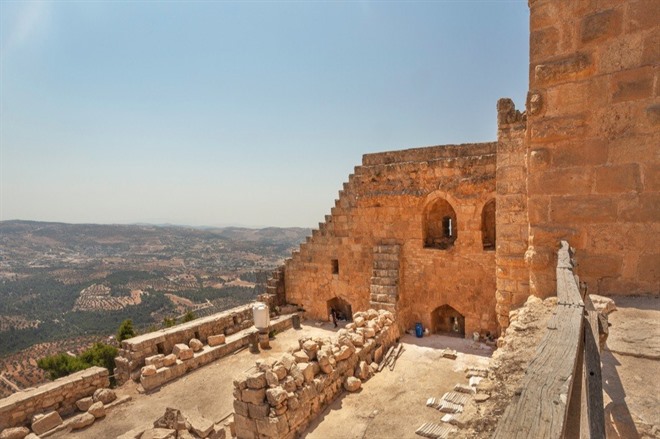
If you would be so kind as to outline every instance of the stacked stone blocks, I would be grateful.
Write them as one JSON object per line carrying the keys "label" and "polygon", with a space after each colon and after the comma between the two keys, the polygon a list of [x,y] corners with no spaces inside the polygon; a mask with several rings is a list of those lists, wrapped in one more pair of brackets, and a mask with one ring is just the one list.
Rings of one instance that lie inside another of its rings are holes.
{"label": "stacked stone blocks", "polygon": [[76,409],[76,402],[83,398],[91,396],[99,389],[110,387],[109,370],[99,367],[92,367],[35,388],[15,393],[6,398],[0,400],[0,430],[7,428],[20,426],[29,423],[35,415],[55,412],[59,416],[63,416],[73,413]]}
{"label": "stacked stone blocks", "polygon": [[256,371],[234,381],[234,419],[236,436],[240,439],[273,438],[293,438],[300,434],[318,414],[344,390],[354,391],[378,369],[377,365],[386,350],[396,342],[400,334],[393,315],[388,311],[371,309],[366,312],[354,313],[353,322],[340,331],[335,339],[302,337],[299,341],[299,348],[271,363],[257,362]]}
{"label": "stacked stone blocks", "polygon": [[210,336],[219,335],[230,335],[253,326],[252,305],[245,305],[206,317],[200,318],[174,327],[152,332],[122,341],[118,357],[115,358],[115,377],[118,383],[122,384],[130,379],[140,380],[141,368],[146,365],[146,358],[161,354],[165,356],[172,353],[177,344],[188,344],[193,337],[205,344]]}

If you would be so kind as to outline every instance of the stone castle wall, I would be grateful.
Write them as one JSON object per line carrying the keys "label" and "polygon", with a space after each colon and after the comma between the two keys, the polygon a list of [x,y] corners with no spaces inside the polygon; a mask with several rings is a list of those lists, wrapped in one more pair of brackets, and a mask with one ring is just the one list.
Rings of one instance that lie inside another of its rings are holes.
{"label": "stone castle wall", "polygon": [[[310,317],[328,319],[329,301],[337,298],[349,303],[354,311],[376,308],[394,311],[402,328],[411,328],[417,321],[434,330],[433,310],[443,305],[449,305],[465,317],[465,332],[497,333],[495,309],[495,253],[493,248],[484,250],[482,239],[482,212],[485,204],[495,198],[496,143],[449,145],[365,155],[361,166],[356,167],[326,220],[286,263],[285,272],[286,301],[302,306]],[[455,212],[453,245],[446,249],[426,247],[427,226],[439,227],[442,220],[428,216],[436,205],[445,200]]]}
{"label": "stone castle wall", "polygon": [[560,239],[567,239],[580,255],[577,271],[591,292],[599,294],[639,294],[660,292],[660,255],[658,239],[660,235],[660,85],[660,28],[658,22],[660,3],[654,0],[604,1],[579,0],[568,2],[531,0],[530,7],[530,92],[528,100],[526,141],[530,160],[527,177],[529,221],[530,292],[543,297],[555,294],[554,254]]}
{"label": "stone castle wall", "polygon": [[115,358],[115,378],[120,385],[130,379],[139,380],[141,368],[146,365],[145,358],[160,355],[170,355],[177,344],[188,344],[192,338],[197,339],[206,344],[210,335],[230,335],[254,325],[252,305],[245,305],[195,320],[169,328],[148,333],[122,341],[118,357]]}
{"label": "stone castle wall", "polygon": [[73,413],[76,408],[75,404],[79,399],[93,395],[97,389],[110,387],[109,372],[106,368],[98,367],[93,367],[64,377],[35,388],[15,393],[6,398],[0,400],[0,430],[7,428],[19,426],[29,423],[34,415],[53,411],[57,411],[61,416]]}
{"label": "stone castle wall", "polygon": [[272,363],[258,363],[255,371],[234,381],[234,419],[236,436],[240,439],[273,438],[295,438],[344,390],[354,391],[378,370],[378,366],[389,348],[394,345],[400,334],[391,312],[383,310],[379,311],[372,310],[354,314],[354,323],[339,331],[336,339],[304,338],[299,339],[299,349]]}

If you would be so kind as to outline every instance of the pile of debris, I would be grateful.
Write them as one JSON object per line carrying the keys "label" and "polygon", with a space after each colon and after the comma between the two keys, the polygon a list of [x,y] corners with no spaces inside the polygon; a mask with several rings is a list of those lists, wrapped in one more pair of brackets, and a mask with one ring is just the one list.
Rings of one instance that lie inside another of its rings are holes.
{"label": "pile of debris", "polygon": [[117,437],[117,439],[225,439],[230,425],[223,425],[215,424],[205,418],[197,412],[184,416],[180,410],[167,407],[163,416],[156,420],[153,424],[153,428],[136,428]]}

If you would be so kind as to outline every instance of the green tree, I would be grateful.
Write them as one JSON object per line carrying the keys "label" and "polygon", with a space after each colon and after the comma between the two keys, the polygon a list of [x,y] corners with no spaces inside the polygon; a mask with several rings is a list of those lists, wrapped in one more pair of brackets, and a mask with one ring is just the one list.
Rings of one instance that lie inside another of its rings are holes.
{"label": "green tree", "polygon": [[54,380],[56,379],[87,368],[91,367],[79,358],[64,353],[54,355],[45,357],[38,360],[37,364],[41,369],[46,370],[49,374],[50,379]]}
{"label": "green tree", "polygon": [[174,326],[176,324],[176,320],[175,318],[171,318],[165,317],[163,320],[163,325],[166,329],[167,328]]}
{"label": "green tree", "polygon": [[90,366],[98,366],[107,368],[112,375],[115,365],[115,357],[117,357],[118,351],[117,347],[102,343],[95,343],[92,347],[83,352],[79,357],[83,361]]}
{"label": "green tree", "polygon": [[117,338],[118,342],[131,338],[137,335],[133,327],[132,319],[126,319],[120,324],[117,334]]}
{"label": "green tree", "polygon": [[192,320],[196,319],[196,318],[195,314],[191,311],[189,311],[183,316],[182,321],[183,323],[192,321]]}

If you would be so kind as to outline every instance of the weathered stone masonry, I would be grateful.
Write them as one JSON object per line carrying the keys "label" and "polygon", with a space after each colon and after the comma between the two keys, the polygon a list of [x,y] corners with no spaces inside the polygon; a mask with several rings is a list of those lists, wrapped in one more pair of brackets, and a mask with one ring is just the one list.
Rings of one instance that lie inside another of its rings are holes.
{"label": "weathered stone masonry", "polygon": [[76,401],[92,395],[97,389],[110,387],[109,374],[107,369],[99,367],[93,367],[28,390],[14,393],[8,397],[0,400],[0,430],[11,427],[20,426],[26,424],[31,420],[33,415],[47,412],[56,411],[63,416],[73,413],[76,409]]}
{"label": "weathered stone masonry", "polygon": [[[555,294],[555,253],[560,240],[569,240],[581,256],[576,270],[592,294],[656,294],[660,292],[660,87],[660,3],[655,0],[609,1],[578,0],[569,2],[530,0],[530,83],[525,112],[518,111],[509,98],[498,101],[498,140],[496,144],[450,145],[365,155],[362,166],[356,167],[327,218],[285,265],[285,274],[277,279],[277,298],[303,306],[312,317],[324,318],[331,304],[355,311],[371,306],[395,311],[402,327],[409,328],[417,321],[434,330],[446,330],[446,318],[464,317],[464,334],[493,332],[508,325],[508,310],[524,303],[529,294],[545,297]],[[478,224],[490,199],[496,199],[495,225]],[[445,233],[448,225],[455,226],[456,235]],[[496,242],[486,246],[494,229]]]}
{"label": "weathered stone masonry", "polygon": [[[327,319],[331,300],[338,298],[350,304],[354,312],[374,307],[395,312],[400,325],[407,328],[419,321],[433,330],[441,330],[440,308],[447,305],[464,317],[462,332],[497,333],[495,310],[495,254],[492,245],[485,250],[482,235],[482,215],[484,206],[495,198],[496,143],[450,145],[365,155],[362,164],[349,179],[325,222],[285,265],[285,292],[287,301],[302,306],[310,317]],[[449,229],[446,219],[451,217],[451,239],[440,236]]]}

